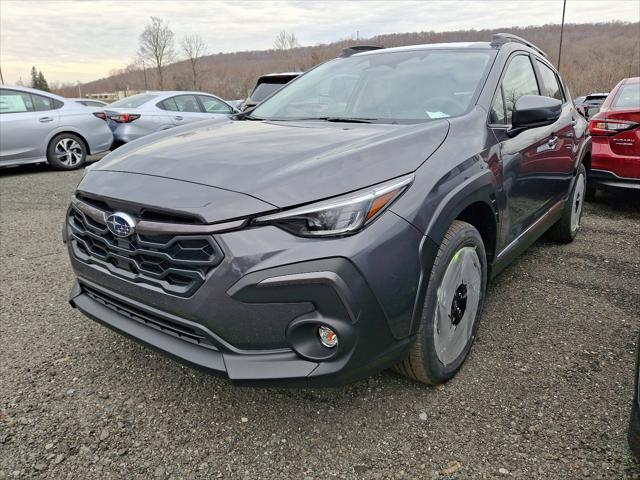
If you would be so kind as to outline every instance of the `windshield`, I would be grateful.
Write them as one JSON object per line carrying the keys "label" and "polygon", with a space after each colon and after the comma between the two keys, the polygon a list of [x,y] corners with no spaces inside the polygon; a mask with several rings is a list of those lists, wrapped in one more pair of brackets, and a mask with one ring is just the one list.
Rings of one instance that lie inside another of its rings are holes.
{"label": "windshield", "polygon": [[314,69],[267,100],[252,112],[252,116],[259,118],[285,120],[323,118],[365,119],[385,122],[420,122],[459,115],[468,110],[493,55],[494,51],[442,50],[421,50],[374,54],[332,60]]}
{"label": "windshield", "polygon": [[109,107],[130,108],[136,108],[142,105],[152,99],[156,98],[158,95],[141,94],[137,94],[114,102],[108,105]]}

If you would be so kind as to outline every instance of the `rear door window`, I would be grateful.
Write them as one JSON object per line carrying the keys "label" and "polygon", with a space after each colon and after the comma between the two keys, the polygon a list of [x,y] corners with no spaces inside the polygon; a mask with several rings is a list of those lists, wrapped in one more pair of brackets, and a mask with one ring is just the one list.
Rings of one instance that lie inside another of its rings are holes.
{"label": "rear door window", "polygon": [[179,111],[175,100],[173,96],[170,98],[166,99],[158,104],[157,106],[160,108],[164,110],[171,111]]}
{"label": "rear door window", "polygon": [[[47,97],[33,94],[32,96],[34,105],[36,111],[44,111],[53,110],[60,107],[56,107],[54,99]],[[62,102],[57,102],[58,104]]]}
{"label": "rear door window", "polygon": [[541,84],[542,95],[560,100],[564,102],[564,97],[556,75],[548,66],[538,60],[536,60],[539,71],[541,75],[542,86]]}
{"label": "rear door window", "polygon": [[16,113],[31,112],[35,111],[33,103],[32,96],[28,93],[2,89],[0,92],[0,114]]}
{"label": "rear door window", "polygon": [[496,124],[511,125],[513,110],[516,102],[522,95],[540,95],[534,71],[529,57],[525,55],[517,55],[512,59],[502,80],[500,87],[497,92],[491,110],[491,123]]}
{"label": "rear door window", "polygon": [[179,96],[173,97],[178,110],[176,111],[182,112],[201,113],[201,110],[195,96],[193,95],[181,95]]}

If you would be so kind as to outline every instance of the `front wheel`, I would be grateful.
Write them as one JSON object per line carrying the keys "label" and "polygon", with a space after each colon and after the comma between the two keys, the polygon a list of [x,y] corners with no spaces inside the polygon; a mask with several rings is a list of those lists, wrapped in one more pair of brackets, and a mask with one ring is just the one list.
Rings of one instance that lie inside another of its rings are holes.
{"label": "front wheel", "polygon": [[457,373],[470,351],[475,338],[484,298],[487,278],[487,268],[485,248],[479,232],[470,224],[457,220],[452,223],[443,240],[434,263],[427,288],[424,305],[416,341],[412,346],[408,356],[395,367],[397,371],[410,378],[428,384],[438,384],[447,381]]}
{"label": "front wheel", "polygon": [[47,156],[48,162],[54,169],[61,170],[72,170],[82,167],[85,163],[87,154],[87,150],[83,140],[76,135],[69,133],[63,133],[54,137],[49,144],[47,151]]}

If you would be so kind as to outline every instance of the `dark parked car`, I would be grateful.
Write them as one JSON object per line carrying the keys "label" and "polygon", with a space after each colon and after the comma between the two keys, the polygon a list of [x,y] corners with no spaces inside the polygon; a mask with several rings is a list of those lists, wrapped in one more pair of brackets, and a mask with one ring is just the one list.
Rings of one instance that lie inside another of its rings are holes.
{"label": "dark parked car", "polygon": [[638,340],[635,378],[634,401],[633,401],[628,434],[629,445],[638,460],[640,461],[640,336]]}
{"label": "dark parked car", "polygon": [[582,97],[578,97],[575,101],[575,104],[581,114],[587,119],[591,118],[595,114],[599,111],[601,106],[609,94],[605,93],[593,93]]}
{"label": "dark parked car", "polygon": [[590,200],[595,197],[597,189],[629,189],[640,191],[640,77],[623,79],[611,92],[602,105],[599,112],[590,119],[589,130],[592,140],[592,150],[591,169],[589,173],[587,195]]}
{"label": "dark parked car", "polygon": [[580,228],[589,144],[586,121],[577,112],[557,72],[539,49],[516,36],[496,35],[492,42],[425,45],[367,51],[330,60],[305,74],[249,112],[155,134],[118,149],[90,168],[75,192],[66,219],[66,240],[76,280],[71,293],[70,303],[95,321],[202,369],[227,375],[236,382],[269,382],[305,385],[333,385],[361,378],[393,365],[410,378],[431,384],[444,382],[459,371],[476,337],[487,282],[545,232],[560,242],[571,242]]}
{"label": "dark parked car", "polygon": [[259,77],[252,92],[249,96],[240,106],[239,110],[244,111],[254,107],[268,97],[280,89],[294,79],[301,75],[301,72],[288,72],[286,73],[275,73],[264,75]]}

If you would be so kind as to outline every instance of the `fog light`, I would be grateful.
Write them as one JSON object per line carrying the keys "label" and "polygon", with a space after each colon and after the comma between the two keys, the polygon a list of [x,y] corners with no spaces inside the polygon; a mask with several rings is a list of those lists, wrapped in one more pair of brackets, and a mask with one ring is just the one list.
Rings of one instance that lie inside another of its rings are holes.
{"label": "fog light", "polygon": [[318,328],[318,334],[322,345],[328,348],[334,348],[338,343],[338,339],[337,335],[333,330],[328,327],[323,325]]}

